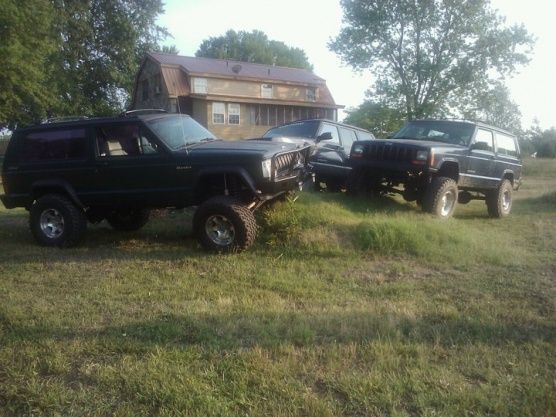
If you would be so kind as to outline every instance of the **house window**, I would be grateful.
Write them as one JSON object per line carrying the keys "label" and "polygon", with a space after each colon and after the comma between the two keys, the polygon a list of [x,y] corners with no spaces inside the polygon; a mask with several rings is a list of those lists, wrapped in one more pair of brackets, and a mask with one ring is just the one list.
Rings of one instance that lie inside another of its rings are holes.
{"label": "house window", "polygon": [[306,91],[306,95],[307,101],[316,101],[316,88],[314,87],[308,87]]}
{"label": "house window", "polygon": [[262,84],[261,87],[261,97],[264,98],[273,98],[273,85],[271,84]]}
{"label": "house window", "polygon": [[228,106],[228,124],[239,125],[240,123],[240,104],[229,103]]}
{"label": "house window", "polygon": [[170,98],[168,104],[169,112],[172,113],[177,113],[178,111],[177,103],[177,99],[175,98]]}
{"label": "house window", "polygon": [[197,94],[207,94],[208,92],[208,88],[207,79],[205,78],[193,78],[193,92]]}
{"label": "house window", "polygon": [[214,102],[213,104],[212,102],[212,119],[214,124],[224,124],[225,122],[225,104],[223,103],[218,103]]}
{"label": "house window", "polygon": [[161,76],[160,74],[156,74],[153,78],[154,88],[154,94],[157,95],[161,93]]}
{"label": "house window", "polygon": [[149,86],[148,79],[147,81],[146,79],[142,81],[142,99],[143,101],[147,101],[149,97]]}

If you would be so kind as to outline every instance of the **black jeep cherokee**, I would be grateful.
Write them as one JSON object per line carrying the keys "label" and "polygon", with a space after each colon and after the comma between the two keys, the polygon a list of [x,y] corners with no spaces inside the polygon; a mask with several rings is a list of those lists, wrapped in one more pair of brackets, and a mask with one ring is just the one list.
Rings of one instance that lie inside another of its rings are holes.
{"label": "black jeep cherokee", "polygon": [[502,217],[509,214],[512,206],[512,191],[518,189],[522,179],[522,165],[517,137],[509,132],[478,122],[446,120],[418,120],[409,122],[389,140],[360,141],[353,144],[350,156],[350,162],[353,168],[348,188],[352,192],[368,191],[379,194],[393,192],[401,193],[407,201],[416,201],[426,211],[443,218],[452,216],[457,203],[465,204],[474,199],[485,200],[490,217]]}
{"label": "black jeep cherokee", "polygon": [[24,207],[30,211],[30,228],[37,241],[48,246],[70,246],[77,243],[85,231],[87,222],[98,222],[106,219],[113,228],[120,230],[137,230],[148,221],[149,209],[160,208],[198,206],[193,221],[195,235],[205,248],[217,250],[244,250],[254,242],[257,228],[253,212],[265,202],[297,188],[304,178],[309,147],[299,147],[289,144],[260,141],[220,141],[189,116],[154,112],[130,112],[120,117],[77,120],[42,124],[17,130],[10,141],[2,171],[4,194],[0,198],[7,208]]}

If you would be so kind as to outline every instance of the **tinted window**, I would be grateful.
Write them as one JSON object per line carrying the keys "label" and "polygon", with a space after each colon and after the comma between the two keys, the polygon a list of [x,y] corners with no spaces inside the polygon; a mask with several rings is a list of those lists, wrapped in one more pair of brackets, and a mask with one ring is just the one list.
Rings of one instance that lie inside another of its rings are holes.
{"label": "tinted window", "polygon": [[102,157],[115,156],[137,156],[147,154],[152,154],[157,153],[157,145],[148,139],[138,124],[129,124],[125,125],[109,125],[96,127],[96,136],[98,151],[98,155]]}
{"label": "tinted window", "polygon": [[435,141],[463,145],[468,145],[474,130],[474,125],[467,123],[439,121],[410,121],[402,129],[393,136],[394,139],[409,139]]}
{"label": "tinted window", "polygon": [[357,140],[357,139],[356,135],[354,131],[350,129],[339,127],[339,131],[342,144],[343,147],[346,153],[349,154],[351,149],[352,143]]}
{"label": "tinted window", "polygon": [[323,126],[320,132],[319,131],[319,136],[323,134],[323,133],[330,132],[332,135],[332,139],[323,141],[322,143],[329,144],[340,144],[340,141],[337,127],[336,126],[323,123]]}
{"label": "tinted window", "polygon": [[518,156],[517,148],[513,137],[497,132],[496,135],[497,149],[497,153],[504,155],[514,156]]}
{"label": "tinted window", "polygon": [[271,129],[266,132],[263,137],[268,138],[283,136],[288,137],[296,137],[315,138],[318,125],[318,121],[312,121],[310,122],[304,122],[294,123],[283,126],[279,126]]}
{"label": "tinted window", "polygon": [[492,132],[482,129],[478,129],[475,139],[475,142],[472,148],[476,150],[489,151],[493,152],[493,137]]}
{"label": "tinted window", "polygon": [[40,132],[30,133],[24,137],[23,142],[21,156],[21,160],[30,162],[54,160],[61,160],[84,159],[86,156],[86,140],[85,129],[66,129],[64,130],[48,130]]}

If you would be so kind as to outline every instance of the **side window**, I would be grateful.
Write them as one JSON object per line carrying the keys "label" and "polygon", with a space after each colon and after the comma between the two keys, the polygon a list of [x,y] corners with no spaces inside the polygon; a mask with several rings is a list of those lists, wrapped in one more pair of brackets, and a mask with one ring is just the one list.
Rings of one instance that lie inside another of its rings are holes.
{"label": "side window", "polygon": [[136,156],[152,154],[158,153],[158,149],[157,145],[144,135],[139,125],[135,124],[128,124],[126,125],[112,125],[100,126],[96,128],[96,138],[99,157],[115,157]]}
{"label": "side window", "polygon": [[508,135],[497,132],[496,136],[497,154],[505,155],[517,157],[518,153],[514,138]]}
{"label": "side window", "polygon": [[319,131],[319,136],[323,134],[323,133],[330,132],[332,135],[332,139],[323,141],[322,143],[325,144],[333,144],[340,145],[340,141],[337,127],[335,126],[324,123],[322,128],[320,132]]}
{"label": "side window", "polygon": [[240,125],[240,104],[232,103],[228,103],[228,124]]}
{"label": "side window", "polygon": [[339,129],[340,137],[342,144],[343,147],[346,154],[349,154],[351,150],[352,143],[357,140],[357,139],[356,135],[354,131],[350,129],[340,127]]}
{"label": "side window", "polygon": [[494,148],[493,147],[493,136],[491,131],[480,129],[478,129],[473,147],[474,150],[488,151],[493,152]]}
{"label": "side window", "polygon": [[20,157],[22,162],[34,162],[58,160],[77,160],[86,158],[87,151],[86,136],[85,129],[66,129],[62,130],[47,130],[40,132],[30,133],[24,137],[22,145],[22,152]]}

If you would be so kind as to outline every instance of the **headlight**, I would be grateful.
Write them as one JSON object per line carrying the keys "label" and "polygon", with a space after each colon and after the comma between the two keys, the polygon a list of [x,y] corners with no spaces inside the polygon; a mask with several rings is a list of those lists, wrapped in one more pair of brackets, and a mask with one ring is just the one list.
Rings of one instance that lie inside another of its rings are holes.
{"label": "headlight", "polygon": [[272,163],[271,159],[267,159],[267,160],[262,161],[262,174],[264,178],[270,178],[271,176],[271,167]]}
{"label": "headlight", "polygon": [[417,161],[427,161],[428,157],[428,151],[417,151],[416,158]]}

